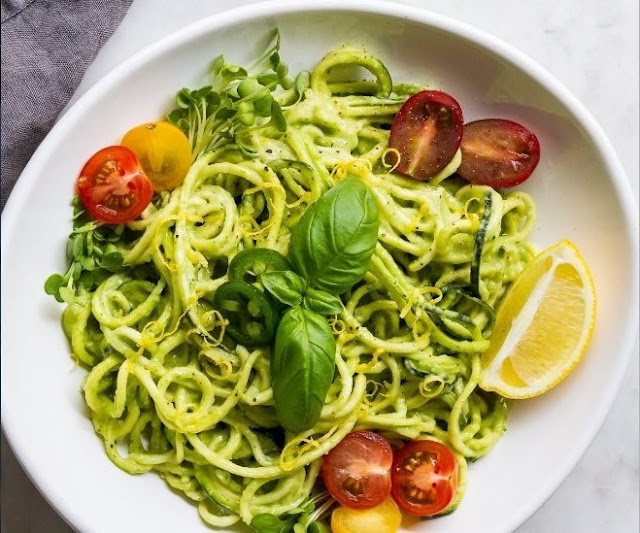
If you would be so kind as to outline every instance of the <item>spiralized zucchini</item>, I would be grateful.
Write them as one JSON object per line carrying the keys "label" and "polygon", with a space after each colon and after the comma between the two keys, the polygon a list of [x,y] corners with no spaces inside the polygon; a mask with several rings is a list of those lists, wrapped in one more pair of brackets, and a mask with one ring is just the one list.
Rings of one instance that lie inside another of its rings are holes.
{"label": "spiralized zucchini", "polygon": [[[487,347],[495,306],[535,252],[526,241],[535,221],[532,198],[520,191],[504,195],[488,187],[464,185],[452,175],[460,162],[460,153],[442,173],[427,183],[397,175],[386,163],[389,126],[399,108],[416,87],[394,85],[382,62],[356,47],[342,47],[329,53],[311,74],[309,88],[297,97],[293,89],[274,94],[286,121],[285,133],[268,124],[247,130],[240,143],[226,142],[200,152],[181,187],[162,195],[127,231],[134,237],[116,244],[124,257],[125,270],[109,277],[93,292],[79,290],[62,317],[76,360],[89,370],[82,387],[94,427],[103,440],[107,454],[118,467],[134,475],[155,470],[173,488],[195,502],[205,523],[224,528],[262,513],[300,515],[298,529],[303,531],[315,516],[307,504],[323,501],[314,488],[322,457],[354,428],[374,429],[390,439],[436,438],[450,445],[459,459],[460,479],[455,505],[462,499],[466,483],[466,463],[487,453],[506,430],[507,407],[503,397],[477,389],[481,354]],[[329,320],[337,341],[335,375],[317,426],[301,434],[284,434],[275,419],[269,373],[270,349],[236,346],[224,336],[225,322],[212,304],[215,289],[227,280],[227,262],[241,249],[266,246],[286,254],[291,230],[309,205],[348,174],[362,180],[374,194],[381,219],[378,244],[367,277],[342,296],[345,311]],[[369,69],[374,81],[345,81],[331,76],[336,67]],[[478,293],[467,290],[475,275]]]}

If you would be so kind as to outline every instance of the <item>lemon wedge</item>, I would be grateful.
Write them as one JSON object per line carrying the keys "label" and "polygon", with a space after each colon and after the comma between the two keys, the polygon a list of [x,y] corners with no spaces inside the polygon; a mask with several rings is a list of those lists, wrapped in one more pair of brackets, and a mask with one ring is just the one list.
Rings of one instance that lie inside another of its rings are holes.
{"label": "lemon wedge", "polygon": [[555,386],[570,374],[583,357],[592,336],[596,312],[596,295],[593,281],[586,262],[574,244],[567,240],[563,240],[540,253],[525,269],[510,288],[498,310],[489,348],[482,356],[482,373],[479,385],[484,389],[497,392],[507,398],[521,399],[539,395]]}

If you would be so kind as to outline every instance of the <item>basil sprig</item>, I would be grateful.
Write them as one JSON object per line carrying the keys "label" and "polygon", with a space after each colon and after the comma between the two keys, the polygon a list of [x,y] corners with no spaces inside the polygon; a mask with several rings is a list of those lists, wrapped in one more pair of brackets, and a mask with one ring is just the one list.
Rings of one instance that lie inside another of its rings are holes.
{"label": "basil sprig", "polygon": [[274,271],[263,274],[260,279],[265,289],[281,302],[291,307],[284,315],[278,327],[271,365],[272,386],[276,415],[282,426],[288,431],[297,433],[310,429],[318,420],[334,375],[336,343],[330,327],[322,315],[336,314],[342,310],[342,303],[337,296],[362,279],[367,271],[376,245],[379,223],[376,203],[367,187],[355,177],[348,177],[345,181],[330,190],[309,207],[292,233],[289,255],[289,259],[295,271]]}

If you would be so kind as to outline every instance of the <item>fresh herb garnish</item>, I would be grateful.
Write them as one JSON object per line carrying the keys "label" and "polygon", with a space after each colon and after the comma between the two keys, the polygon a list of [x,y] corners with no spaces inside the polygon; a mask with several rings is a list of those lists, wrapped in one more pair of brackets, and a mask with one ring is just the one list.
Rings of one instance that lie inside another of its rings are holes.
{"label": "fresh herb garnish", "polygon": [[[289,432],[302,432],[314,426],[318,419],[334,374],[335,339],[324,315],[338,314],[344,309],[338,295],[362,279],[367,271],[377,240],[379,222],[376,203],[369,189],[355,177],[350,177],[327,192],[309,207],[292,233],[288,259],[273,250],[257,248],[241,251],[231,261],[227,272],[231,281],[218,288],[214,296],[214,305],[230,321],[226,331],[238,342],[250,346],[269,343],[275,322],[270,297],[289,307],[277,327],[271,363],[271,376],[276,415],[282,426]],[[269,295],[262,295],[254,281],[259,281]]]}
{"label": "fresh herb garnish", "polygon": [[268,272],[260,276],[260,280],[267,291],[273,295],[278,300],[288,306],[296,306],[302,303],[306,291],[307,285],[306,281],[292,271],[276,271],[272,272]]}
{"label": "fresh herb garnish", "polygon": [[293,532],[293,528],[295,521],[294,517],[289,517],[286,519],[282,519],[275,515],[267,513],[259,514],[254,517],[251,522],[251,527],[254,532],[259,533],[288,533]]}
{"label": "fresh herb garnish", "polygon": [[287,125],[281,106],[285,103],[295,103],[303,98],[304,91],[309,87],[310,74],[304,70],[294,78],[290,75],[288,66],[281,61],[279,53],[280,39],[278,31],[274,30],[270,36],[266,51],[255,63],[253,68],[246,69],[227,62],[221,54],[213,62],[211,68],[212,84],[193,90],[184,87],[175,97],[176,108],[168,114],[168,120],[180,128],[188,135],[194,157],[223,145],[234,144],[249,157],[255,156],[246,139],[247,135],[262,128],[272,128],[277,132],[285,132]]}
{"label": "fresh herb garnish", "polygon": [[302,432],[314,426],[318,419],[334,374],[335,340],[324,315],[338,314],[342,309],[342,303],[336,295],[343,292],[362,279],[367,271],[377,240],[379,222],[376,203],[367,187],[354,177],[350,177],[326,193],[309,207],[292,233],[289,256],[294,271],[271,271],[260,276],[260,280],[267,291],[282,303],[291,306],[279,323],[271,365],[272,387],[277,418],[285,429],[292,432]]}
{"label": "fresh herb garnish", "polygon": [[92,291],[112,273],[120,272],[123,268],[123,256],[116,245],[124,239],[125,225],[110,226],[101,224],[91,219],[84,209],[80,200],[77,196],[72,200],[73,210],[73,232],[69,235],[66,252],[70,265],[65,274],[53,274],[46,279],[44,286],[45,292],[55,297],[58,302],[66,301],[71,302],[78,290]]}
{"label": "fresh herb garnish", "polygon": [[300,521],[296,522],[296,517],[287,514],[283,519],[273,514],[264,513],[255,516],[252,520],[251,525],[251,529],[256,533],[330,533],[329,527],[319,520],[314,520],[307,523],[303,526]]}

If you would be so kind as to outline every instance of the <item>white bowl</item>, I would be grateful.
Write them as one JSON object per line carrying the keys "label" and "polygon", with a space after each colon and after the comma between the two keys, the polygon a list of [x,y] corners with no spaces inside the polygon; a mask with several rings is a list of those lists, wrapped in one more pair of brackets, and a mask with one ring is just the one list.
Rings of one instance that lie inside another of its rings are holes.
{"label": "white bowl", "polygon": [[157,475],[130,476],[117,469],[108,459],[88,419],[79,388],[84,371],[72,368],[70,350],[59,325],[61,307],[43,292],[43,282],[50,273],[63,270],[66,235],[70,232],[70,201],[76,176],[87,157],[99,148],[117,141],[130,126],[162,116],[178,88],[200,84],[211,59],[220,52],[242,64],[257,56],[259,37],[278,26],[282,34],[282,56],[294,70],[312,67],[327,50],[344,40],[359,40],[384,60],[396,80],[428,83],[453,94],[463,106],[466,120],[496,116],[524,122],[540,137],[543,157],[534,177],[523,188],[532,194],[539,210],[534,242],[543,247],[565,237],[575,241],[591,266],[598,292],[599,314],[592,345],[584,361],[566,381],[543,397],[514,404],[507,434],[487,457],[470,466],[468,490],[462,505],[453,515],[412,526],[412,531],[497,533],[513,530],[541,505],[577,462],[601,424],[611,404],[630,355],[637,326],[638,288],[637,212],[627,180],[608,140],[583,106],[543,69],[499,40],[473,28],[438,15],[393,4],[349,0],[299,2],[290,0],[238,9],[199,22],[140,53],[107,76],[72,107],[48,135],[24,171],[2,215],[2,424],[14,451],[35,484],[71,525],[82,532],[206,531],[194,507],[170,491]]}

